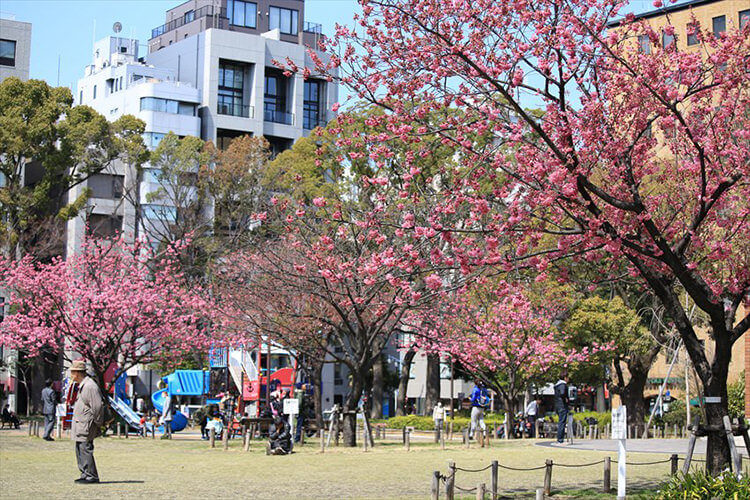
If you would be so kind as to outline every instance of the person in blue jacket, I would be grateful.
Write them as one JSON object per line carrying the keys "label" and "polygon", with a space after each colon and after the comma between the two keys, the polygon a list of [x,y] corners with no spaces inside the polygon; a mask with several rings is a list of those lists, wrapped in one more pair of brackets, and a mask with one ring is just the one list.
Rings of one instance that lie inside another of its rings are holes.
{"label": "person in blue jacket", "polygon": [[562,371],[560,378],[554,385],[554,398],[555,410],[558,416],[557,442],[563,444],[564,440],[568,417],[569,409],[568,380],[569,380],[567,371]]}
{"label": "person in blue jacket", "polygon": [[469,435],[469,439],[472,439],[474,433],[479,426],[484,433],[486,427],[484,420],[484,410],[489,404],[489,398],[487,390],[481,380],[475,380],[475,386],[470,396],[471,408],[471,423]]}

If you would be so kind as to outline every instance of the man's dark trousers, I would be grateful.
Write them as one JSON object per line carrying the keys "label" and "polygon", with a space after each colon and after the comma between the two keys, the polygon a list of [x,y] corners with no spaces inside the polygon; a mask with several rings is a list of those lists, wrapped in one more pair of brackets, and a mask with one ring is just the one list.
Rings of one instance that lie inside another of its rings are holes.
{"label": "man's dark trousers", "polygon": [[79,469],[81,472],[81,478],[88,480],[98,480],[99,478],[93,454],[94,450],[94,445],[93,441],[80,441],[76,443],[76,456]]}
{"label": "man's dark trousers", "polygon": [[44,439],[50,438],[53,432],[55,424],[55,420],[56,416],[55,414],[44,414]]}
{"label": "man's dark trousers", "polygon": [[568,408],[559,408],[556,410],[558,417],[557,441],[561,443],[564,441],[565,433],[567,425],[568,415]]}

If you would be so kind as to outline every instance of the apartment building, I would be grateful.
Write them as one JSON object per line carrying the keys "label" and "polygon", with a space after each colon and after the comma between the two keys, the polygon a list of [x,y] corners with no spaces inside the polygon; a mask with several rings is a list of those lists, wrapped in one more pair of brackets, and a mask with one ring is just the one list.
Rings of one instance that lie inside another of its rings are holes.
{"label": "apartment building", "polygon": [[[153,29],[146,58],[148,64],[172,70],[178,81],[189,83],[200,90],[199,116],[201,120],[201,137],[224,149],[234,137],[248,134],[256,136],[263,135],[269,142],[275,154],[291,147],[294,141],[308,134],[310,130],[325,124],[331,117],[330,107],[338,100],[338,85],[321,78],[303,79],[301,74],[286,75],[273,63],[291,61],[300,68],[314,66],[307,50],[315,47],[322,36],[320,25],[304,22],[304,0],[264,0],[256,2],[240,0],[191,0],[167,11],[165,24]],[[325,60],[326,54],[319,52],[319,56]]]}
{"label": "apartment building", "polygon": [[9,77],[16,77],[22,80],[28,80],[30,69],[31,37],[32,25],[29,23],[18,21],[12,18],[0,18],[0,82]]}
{"label": "apartment building", "polygon": [[[127,114],[140,118],[145,124],[144,140],[148,149],[155,149],[165,135],[172,132],[179,136],[200,136],[200,118],[196,115],[199,102],[199,91],[188,83],[177,81],[171,69],[148,66],[139,55],[138,40],[116,36],[108,36],[94,44],[91,64],[84,69],[84,77],[79,80],[74,96],[76,105],[88,105],[112,122]],[[171,210],[149,196],[159,189],[155,173],[147,167],[139,178],[134,168],[121,161],[117,161],[104,171],[89,178],[86,183],[76,187],[70,192],[71,199],[75,199],[85,187],[91,191],[89,203],[79,216],[69,221],[67,235],[67,254],[77,251],[87,226],[92,235],[107,237],[121,231],[128,239],[136,234],[147,236],[155,225],[169,222]],[[136,218],[136,207],[141,206],[141,217]]]}

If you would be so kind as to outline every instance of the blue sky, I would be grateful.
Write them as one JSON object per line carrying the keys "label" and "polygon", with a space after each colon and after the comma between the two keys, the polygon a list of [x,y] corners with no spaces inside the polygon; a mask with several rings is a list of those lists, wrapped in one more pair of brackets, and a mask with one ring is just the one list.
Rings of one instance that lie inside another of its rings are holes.
{"label": "blue sky", "polygon": [[[91,62],[92,40],[112,34],[112,26],[117,20],[123,25],[122,36],[138,38],[141,44],[140,51],[141,55],[148,53],[146,44],[152,29],[164,23],[166,10],[182,3],[185,0],[1,0],[0,7],[3,17],[14,16],[16,20],[32,23],[31,78],[42,79],[53,85],[58,84],[58,56],[60,61],[60,71],[59,84],[75,89],[78,80],[83,74],[84,67]],[[354,0],[306,0],[306,21],[323,24],[324,33],[332,33],[335,23],[349,24],[358,6]]]}
{"label": "blue sky", "polygon": [[[146,44],[152,29],[164,23],[166,10],[181,3],[185,0],[1,0],[0,7],[3,17],[13,15],[17,21],[32,22],[31,78],[43,79],[53,85],[59,84],[75,89],[77,81],[83,74],[83,69],[91,60],[92,40],[102,38],[112,33],[112,24],[118,20],[123,26],[122,35],[139,39],[141,44],[140,51],[143,56],[147,51]],[[332,33],[335,23],[349,24],[358,6],[355,0],[306,0],[306,21],[322,23],[324,33]],[[639,12],[653,10],[652,0],[631,0],[628,10]],[[60,62],[59,81],[58,76],[58,57]]]}

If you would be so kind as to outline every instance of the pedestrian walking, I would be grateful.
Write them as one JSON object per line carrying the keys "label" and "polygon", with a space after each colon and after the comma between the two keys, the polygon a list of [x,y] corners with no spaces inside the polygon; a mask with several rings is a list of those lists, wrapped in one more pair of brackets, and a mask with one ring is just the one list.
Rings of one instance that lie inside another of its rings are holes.
{"label": "pedestrian walking", "polygon": [[433,412],[433,418],[435,430],[441,433],[443,428],[443,423],[445,419],[445,409],[442,404],[442,402],[438,402],[434,407]]}
{"label": "pedestrian walking", "polygon": [[57,400],[57,394],[52,387],[53,382],[50,378],[45,381],[45,387],[42,389],[41,398],[43,406],[44,426],[44,432],[43,439],[47,441],[53,441],[55,440],[51,437],[54,429],[55,424]]}
{"label": "pedestrian walking", "polygon": [[94,450],[94,439],[99,436],[104,417],[104,404],[102,394],[96,382],[87,376],[85,360],[75,360],[71,365],[70,369],[71,379],[79,385],[78,394],[74,405],[71,431],[75,444],[77,463],[82,476],[74,482],[82,484],[91,484],[100,482],[93,454]]}
{"label": "pedestrian walking", "polygon": [[536,426],[541,404],[541,399],[539,396],[535,396],[533,400],[527,405],[526,410],[526,415],[527,421],[529,425],[529,435],[531,438],[535,438]]}
{"label": "pedestrian walking", "polygon": [[474,433],[479,426],[483,432],[487,429],[484,420],[484,411],[489,403],[489,398],[487,390],[481,380],[475,380],[475,386],[470,397],[471,405],[471,425],[469,435],[469,439],[473,438]]}
{"label": "pedestrian walking", "polygon": [[559,380],[554,385],[554,394],[555,410],[558,416],[557,442],[563,444],[566,430],[569,411],[568,381],[569,379],[567,371],[563,371]]}

